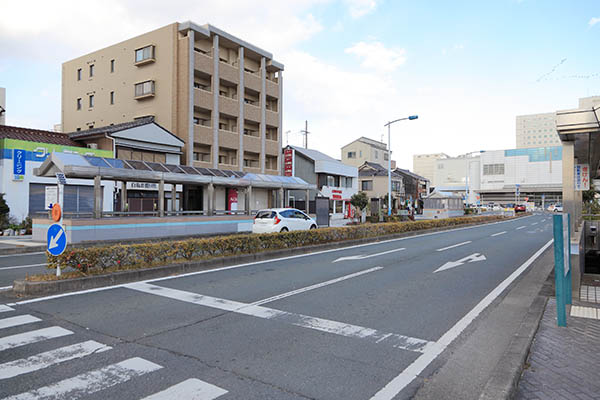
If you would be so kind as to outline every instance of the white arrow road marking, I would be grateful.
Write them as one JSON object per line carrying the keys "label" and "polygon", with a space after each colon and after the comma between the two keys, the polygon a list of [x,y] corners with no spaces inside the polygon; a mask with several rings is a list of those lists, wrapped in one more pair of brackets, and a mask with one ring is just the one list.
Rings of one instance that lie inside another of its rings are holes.
{"label": "white arrow road marking", "polygon": [[520,226],[515,229],[517,230],[524,229],[526,226]]}
{"label": "white arrow road marking", "polygon": [[438,251],[438,252],[446,250],[457,247],[467,244],[471,243],[473,241],[467,241],[460,243],[446,247],[435,250]]}
{"label": "white arrow road marking", "polygon": [[483,254],[475,253],[473,254],[456,261],[451,261],[446,263],[442,266],[433,272],[435,273],[462,265],[467,262],[474,262],[486,260],[486,258]]}
{"label": "white arrow road marking", "polygon": [[493,237],[501,235],[507,233],[506,231],[501,231],[503,232],[499,232],[491,235],[491,237]]}
{"label": "white arrow road marking", "polygon": [[193,379],[188,379],[165,390],[144,398],[143,400],[165,400],[180,399],[203,400],[213,400],[227,393],[228,391],[208,383],[201,380],[192,378]]}
{"label": "white arrow road marking", "polygon": [[57,241],[60,239],[63,234],[64,230],[62,229],[58,231],[58,232],[55,237],[51,237],[50,242],[48,248],[51,249],[58,247]]}
{"label": "white arrow road marking", "polygon": [[395,249],[379,253],[377,253],[369,255],[361,255],[351,256],[341,257],[333,261],[332,263],[349,260],[360,260],[368,258],[374,257],[391,253],[405,250],[405,248],[398,248],[400,249]]}

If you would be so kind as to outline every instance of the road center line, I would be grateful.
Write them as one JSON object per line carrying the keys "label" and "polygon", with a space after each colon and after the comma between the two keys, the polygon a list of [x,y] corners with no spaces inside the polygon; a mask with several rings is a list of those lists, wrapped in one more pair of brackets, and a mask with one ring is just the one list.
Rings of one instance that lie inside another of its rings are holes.
{"label": "road center line", "polygon": [[449,330],[433,345],[428,347],[421,356],[420,356],[403,371],[372,397],[371,400],[391,400],[397,395],[407,386],[434,360],[461,334],[480,313],[484,310],[515,280],[553,243],[553,239],[551,239],[501,283],[495,288]]}
{"label": "road center line", "polygon": [[43,266],[47,266],[47,263],[39,263],[41,264],[22,265],[18,266],[0,267],[0,271],[3,270],[17,269],[26,268],[30,268]]}
{"label": "road center line", "polygon": [[341,322],[288,312],[260,306],[224,299],[143,283],[134,283],[124,286],[128,288],[150,294],[208,307],[288,324],[347,337],[366,340],[374,344],[384,343],[395,348],[423,353],[430,347],[436,347],[435,343],[420,339],[397,334],[383,332],[373,329]]}
{"label": "road center line", "polygon": [[539,224],[536,222],[534,223],[530,224],[533,226]]}
{"label": "road center line", "polygon": [[517,230],[524,229],[526,226],[520,226],[515,229]]}
{"label": "road center line", "polygon": [[251,305],[261,305],[295,295],[326,286],[349,279],[382,269],[382,267],[375,267],[365,270],[361,271],[330,280],[295,290],[285,293],[274,296],[261,300],[251,303]]}
{"label": "road center line", "polygon": [[[47,252],[32,252],[30,253],[20,253],[12,254],[0,255],[0,258],[13,257],[24,256],[37,255],[41,254],[45,254]],[[2,243],[0,240],[0,244]]]}
{"label": "road center line", "polygon": [[471,241],[466,241],[461,243],[460,243],[446,247],[435,250],[439,252],[441,251],[444,251],[449,249],[457,247],[471,243],[473,242]]}
{"label": "road center line", "polygon": [[505,234],[506,233],[508,232],[504,231],[501,231],[503,232],[499,232],[491,235],[491,237],[493,237]]}

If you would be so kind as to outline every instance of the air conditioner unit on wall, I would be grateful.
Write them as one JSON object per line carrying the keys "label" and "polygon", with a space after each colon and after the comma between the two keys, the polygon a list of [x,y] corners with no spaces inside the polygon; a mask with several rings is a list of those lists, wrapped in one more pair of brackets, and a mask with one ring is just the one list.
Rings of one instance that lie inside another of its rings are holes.
{"label": "air conditioner unit on wall", "polygon": [[88,143],[87,146],[87,148],[94,149],[98,149],[98,147],[97,143]]}

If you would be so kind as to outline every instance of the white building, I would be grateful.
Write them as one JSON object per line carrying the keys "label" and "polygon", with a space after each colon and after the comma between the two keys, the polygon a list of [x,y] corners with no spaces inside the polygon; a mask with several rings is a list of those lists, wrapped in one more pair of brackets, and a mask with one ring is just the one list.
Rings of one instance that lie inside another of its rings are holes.
{"label": "white building", "polygon": [[440,159],[445,159],[450,157],[444,153],[434,153],[432,154],[421,154],[413,155],[413,166],[412,170],[417,174],[429,180],[432,185],[434,184],[434,179],[436,167],[436,161]]}
{"label": "white building", "polygon": [[460,194],[464,198],[466,193],[468,193],[468,203],[473,204],[478,202],[477,193],[480,187],[480,157],[478,152],[476,157],[471,154],[453,158],[449,157],[436,160],[434,175],[433,186],[436,191],[453,192],[451,193]]}

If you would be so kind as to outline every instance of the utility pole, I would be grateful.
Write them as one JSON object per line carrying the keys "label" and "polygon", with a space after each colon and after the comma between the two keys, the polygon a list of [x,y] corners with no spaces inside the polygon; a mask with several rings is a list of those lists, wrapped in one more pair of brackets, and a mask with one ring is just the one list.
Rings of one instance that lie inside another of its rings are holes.
{"label": "utility pole", "polygon": [[306,119],[305,124],[305,129],[301,131],[301,133],[304,137],[304,146],[307,150],[308,146],[308,134],[310,133],[308,130],[308,122]]}

